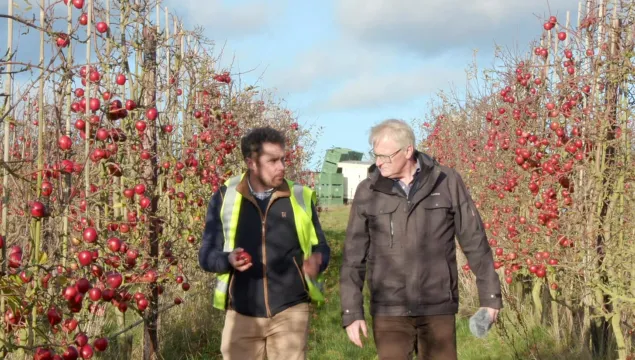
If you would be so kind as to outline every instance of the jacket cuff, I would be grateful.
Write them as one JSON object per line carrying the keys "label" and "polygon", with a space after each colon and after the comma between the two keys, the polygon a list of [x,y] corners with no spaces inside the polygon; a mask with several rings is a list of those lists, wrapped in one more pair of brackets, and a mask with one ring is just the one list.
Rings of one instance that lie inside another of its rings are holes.
{"label": "jacket cuff", "polygon": [[365,320],[364,314],[363,311],[359,311],[353,312],[347,309],[346,308],[343,312],[342,319],[342,327],[345,328],[355,321],[358,320]]}
{"label": "jacket cuff", "polygon": [[502,309],[503,307],[501,294],[500,293],[492,294],[484,294],[479,296],[479,302],[481,307],[486,307],[496,309]]}

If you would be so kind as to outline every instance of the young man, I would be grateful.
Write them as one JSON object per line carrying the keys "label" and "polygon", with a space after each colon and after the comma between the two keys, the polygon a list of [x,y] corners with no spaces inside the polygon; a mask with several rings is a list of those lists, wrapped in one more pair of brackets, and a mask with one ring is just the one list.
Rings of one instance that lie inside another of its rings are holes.
{"label": "young man", "polygon": [[367,337],[367,328],[364,319],[362,290],[368,268],[374,338],[380,359],[411,359],[414,352],[418,352],[418,359],[457,359],[455,321],[459,303],[458,280],[455,241],[455,234],[476,276],[480,303],[494,322],[502,305],[500,282],[493,265],[493,259],[481,218],[460,176],[455,170],[441,165],[427,155],[416,151],[414,133],[408,124],[399,120],[386,120],[371,129],[370,141],[375,159],[372,175],[358,186],[351,209],[344,248],[340,282],[343,325],[351,342],[361,347],[360,331]]}
{"label": "young man", "polygon": [[222,336],[221,352],[225,360],[264,359],[265,351],[269,359],[305,359],[309,320],[309,303],[311,299],[318,301],[323,300],[317,279],[329,263],[330,251],[320,225],[315,207],[315,194],[311,189],[285,179],[285,137],[273,128],[256,128],[243,137],[240,147],[248,168],[247,172],[229,179],[213,196],[209,204],[199,257],[200,266],[207,271],[218,273],[214,298],[214,307],[227,311]]}

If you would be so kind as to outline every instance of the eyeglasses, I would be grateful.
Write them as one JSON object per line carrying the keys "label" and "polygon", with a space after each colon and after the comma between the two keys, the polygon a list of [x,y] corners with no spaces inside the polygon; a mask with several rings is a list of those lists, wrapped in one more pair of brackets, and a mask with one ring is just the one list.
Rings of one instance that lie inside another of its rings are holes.
{"label": "eyeglasses", "polygon": [[372,151],[368,152],[372,160],[376,162],[377,160],[381,160],[384,163],[390,163],[392,162],[392,158],[398,154],[399,152],[403,150],[403,148],[401,148],[389,155],[380,155],[376,154]]}

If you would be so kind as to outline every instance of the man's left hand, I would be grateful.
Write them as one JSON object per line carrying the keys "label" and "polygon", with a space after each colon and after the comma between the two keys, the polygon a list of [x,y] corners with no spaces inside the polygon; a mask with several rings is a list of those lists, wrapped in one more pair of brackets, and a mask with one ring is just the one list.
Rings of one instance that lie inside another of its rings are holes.
{"label": "man's left hand", "polygon": [[487,307],[482,307],[482,309],[486,309],[489,315],[492,320],[492,323],[496,323],[498,315],[500,310],[498,309],[491,308]]}
{"label": "man's left hand", "polygon": [[319,272],[320,266],[322,262],[322,253],[313,253],[310,257],[303,262],[303,272],[307,275],[312,279],[316,278]]}

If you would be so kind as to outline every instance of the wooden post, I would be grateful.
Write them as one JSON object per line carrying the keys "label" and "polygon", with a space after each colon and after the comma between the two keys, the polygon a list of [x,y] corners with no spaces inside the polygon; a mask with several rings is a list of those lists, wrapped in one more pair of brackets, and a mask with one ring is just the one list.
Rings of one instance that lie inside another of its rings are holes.
{"label": "wooden post", "polygon": [[[1,271],[0,276],[5,276],[7,264],[6,259],[6,249],[8,241],[8,216],[9,198],[8,187],[10,174],[6,166],[4,167],[3,176],[2,199],[2,235],[5,245],[1,249]],[[5,117],[4,124],[3,161],[6,165],[9,160],[10,146],[10,130],[11,132],[10,121]],[[12,63],[6,64],[6,71],[5,88],[7,96],[6,103],[11,105],[13,100],[12,91]],[[11,57],[13,50],[13,21],[10,17],[7,21],[7,54]],[[5,314],[5,300],[4,289],[0,286],[0,310],[1,314]],[[8,15],[13,17],[13,0],[8,0]],[[6,331],[0,331],[0,340],[5,344],[6,336]],[[0,357],[6,357],[5,351],[0,351]]]}
{"label": "wooden post", "polygon": [[[144,108],[155,107],[157,96],[156,80],[157,76],[157,36],[156,28],[144,22],[143,31],[143,66],[142,85],[143,91],[141,95]],[[147,213],[150,224],[149,239],[150,247],[149,251],[152,267],[157,270],[159,251],[159,245],[158,232],[160,223],[157,217],[158,199],[157,193],[158,177],[158,170],[157,157],[153,156],[150,160],[144,163],[141,170],[141,177],[151,198],[151,203]],[[158,288],[156,282],[150,283],[151,293],[149,309],[144,325],[143,360],[153,360],[158,358],[158,333],[157,329],[158,313]],[[157,125],[159,119],[152,121],[148,120],[147,128],[142,139],[142,147],[153,154],[157,154]]]}

